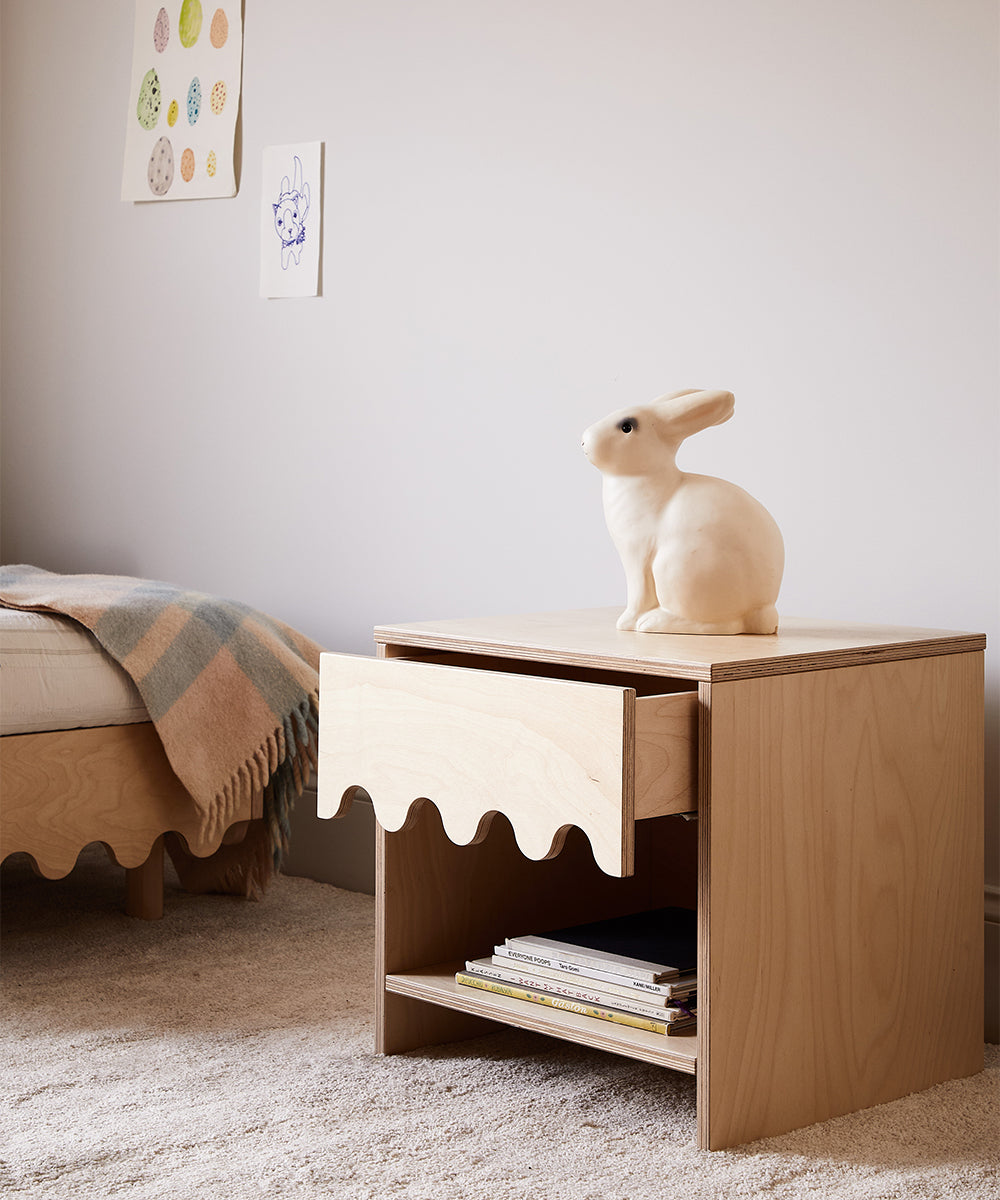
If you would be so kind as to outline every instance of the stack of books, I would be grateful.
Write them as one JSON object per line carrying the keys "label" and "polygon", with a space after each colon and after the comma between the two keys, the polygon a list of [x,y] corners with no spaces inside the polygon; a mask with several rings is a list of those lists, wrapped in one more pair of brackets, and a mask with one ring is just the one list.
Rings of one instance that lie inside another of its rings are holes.
{"label": "stack of books", "polygon": [[697,916],[693,909],[670,907],[545,932],[507,938],[490,957],[467,961],[465,970],[456,973],[456,983],[665,1035],[692,1034],[696,1027],[697,997]]}

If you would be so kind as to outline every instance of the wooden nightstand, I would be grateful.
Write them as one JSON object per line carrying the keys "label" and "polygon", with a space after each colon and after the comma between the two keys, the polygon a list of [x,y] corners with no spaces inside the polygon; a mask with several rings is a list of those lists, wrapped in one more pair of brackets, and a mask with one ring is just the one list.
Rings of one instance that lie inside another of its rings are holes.
{"label": "wooden nightstand", "polygon": [[[776,636],[701,637],[617,632],[613,608],[379,627],[376,659],[325,654],[321,665],[319,815],[344,812],[358,786],[370,793],[378,821],[377,871],[378,1051],[391,1053],[479,1034],[493,1021],[527,1028],[698,1075],[698,1144],[719,1149],[863,1108],[982,1069],[983,635],[784,619]],[[696,906],[699,914],[699,1026],[697,1035],[666,1037],[459,986],[452,976],[467,959],[488,955],[504,937],[669,904]]]}

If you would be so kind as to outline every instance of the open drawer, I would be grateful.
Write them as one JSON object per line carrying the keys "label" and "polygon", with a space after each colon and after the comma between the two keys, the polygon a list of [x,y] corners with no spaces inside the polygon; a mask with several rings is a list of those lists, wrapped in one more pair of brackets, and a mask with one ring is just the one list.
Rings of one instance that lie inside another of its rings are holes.
{"label": "open drawer", "polygon": [[697,692],[691,690],[642,695],[642,689],[668,689],[670,680],[637,677],[635,686],[532,674],[532,664],[497,660],[488,670],[397,658],[379,659],[324,653],[320,670],[318,814],[333,818],[347,806],[358,786],[370,794],[379,823],[389,832],[402,828],[415,801],[428,799],[438,807],[447,837],[462,846],[481,837],[496,811],[509,819],[521,851],[536,860],[559,852],[567,827],[577,825],[588,835],[597,864],[609,875],[626,875],[633,870],[634,820],[696,809]]}

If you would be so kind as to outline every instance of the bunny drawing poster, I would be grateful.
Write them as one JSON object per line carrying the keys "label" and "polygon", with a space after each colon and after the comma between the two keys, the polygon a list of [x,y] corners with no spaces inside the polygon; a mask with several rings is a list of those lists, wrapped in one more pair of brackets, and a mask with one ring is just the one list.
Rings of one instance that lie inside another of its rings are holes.
{"label": "bunny drawing poster", "polygon": [[590,462],[602,472],[605,520],[625,571],[627,603],[617,622],[618,629],[655,633],[708,634],[774,634],[778,627],[777,599],[784,567],[784,547],[780,530],[769,512],[742,488],[721,479],[683,472],[676,466],[676,453],[684,438],[732,417],[735,397],[728,391],[688,390],[667,394],[649,404],[619,410],[590,426],[583,434],[583,450]]}
{"label": "bunny drawing poster", "polygon": [[260,248],[260,293],[262,297],[317,296],[320,288],[321,197],[322,143],[316,142],[265,148],[263,155]]}

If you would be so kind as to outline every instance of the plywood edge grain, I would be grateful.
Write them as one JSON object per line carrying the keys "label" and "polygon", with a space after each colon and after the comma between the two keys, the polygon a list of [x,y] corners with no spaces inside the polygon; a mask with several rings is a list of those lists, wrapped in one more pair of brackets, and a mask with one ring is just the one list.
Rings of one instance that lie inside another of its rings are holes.
{"label": "plywood edge grain", "polygon": [[760,678],[839,668],[961,654],[986,649],[986,636],[977,634],[943,635],[943,636],[860,646],[819,649],[796,655],[768,657],[742,662],[722,662],[713,664],[709,678],[713,682],[737,681],[741,679]]}
{"label": "plywood edge grain", "polygon": [[624,670],[702,682],[720,681],[980,650],[987,644],[983,633],[784,617],[776,634],[724,636],[645,634],[614,629],[615,610],[595,609],[486,618],[378,626],[373,633],[380,658],[449,652],[580,667],[597,671]]}

